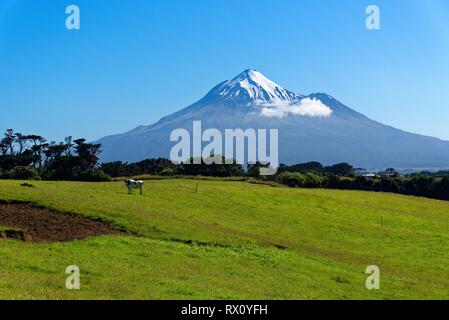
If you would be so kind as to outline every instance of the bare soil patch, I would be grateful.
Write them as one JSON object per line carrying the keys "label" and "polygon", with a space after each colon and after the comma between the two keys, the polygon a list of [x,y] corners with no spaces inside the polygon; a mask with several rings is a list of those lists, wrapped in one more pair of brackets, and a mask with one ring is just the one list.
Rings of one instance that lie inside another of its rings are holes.
{"label": "bare soil patch", "polygon": [[65,242],[103,235],[122,235],[126,233],[114,229],[110,224],[100,221],[93,220],[83,217],[70,215],[41,208],[28,204],[4,204],[0,203],[0,227],[0,238],[14,239],[23,241],[40,243]]}

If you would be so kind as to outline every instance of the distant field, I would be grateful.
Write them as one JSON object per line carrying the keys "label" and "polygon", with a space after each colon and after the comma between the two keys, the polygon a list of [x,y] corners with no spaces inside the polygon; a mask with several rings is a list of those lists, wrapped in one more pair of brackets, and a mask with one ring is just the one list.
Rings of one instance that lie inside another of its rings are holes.
{"label": "distant field", "polygon": [[[0,201],[31,202],[51,209],[109,221],[116,227],[130,232],[125,236],[106,236],[65,243],[39,244],[0,239],[0,298],[25,299],[69,298],[118,299],[436,299],[449,299],[449,202],[387,194],[352,191],[314,190],[279,188],[242,182],[180,180],[147,180],[145,196],[128,195],[123,183],[32,182],[37,188],[22,188],[19,181],[0,181]],[[81,269],[81,291],[65,290],[65,267],[76,264]],[[365,287],[365,268],[370,265],[378,265],[381,270],[381,291],[368,291]]]}

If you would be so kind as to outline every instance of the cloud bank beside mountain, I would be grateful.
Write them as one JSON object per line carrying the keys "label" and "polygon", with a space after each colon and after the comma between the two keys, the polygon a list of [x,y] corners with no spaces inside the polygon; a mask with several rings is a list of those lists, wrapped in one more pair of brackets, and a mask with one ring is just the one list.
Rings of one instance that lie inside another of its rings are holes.
{"label": "cloud bank beside mountain", "polygon": [[261,116],[283,118],[290,114],[295,115],[313,117],[327,117],[332,114],[332,110],[321,102],[322,101],[316,99],[304,98],[299,101],[299,102],[291,104],[286,104],[282,102],[277,103],[273,103],[269,105],[264,105],[264,106],[261,112]]}

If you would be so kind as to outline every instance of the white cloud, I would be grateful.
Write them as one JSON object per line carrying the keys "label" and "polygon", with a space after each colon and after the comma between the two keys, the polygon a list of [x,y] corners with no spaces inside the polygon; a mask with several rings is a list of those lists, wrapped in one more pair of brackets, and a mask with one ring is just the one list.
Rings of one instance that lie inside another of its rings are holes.
{"label": "white cloud", "polygon": [[328,117],[332,114],[332,110],[316,98],[312,99],[308,98],[305,98],[294,104],[287,104],[284,102],[267,104],[263,105],[263,108],[261,112],[261,116],[271,117],[275,117],[282,118],[290,114],[302,116],[315,117]]}

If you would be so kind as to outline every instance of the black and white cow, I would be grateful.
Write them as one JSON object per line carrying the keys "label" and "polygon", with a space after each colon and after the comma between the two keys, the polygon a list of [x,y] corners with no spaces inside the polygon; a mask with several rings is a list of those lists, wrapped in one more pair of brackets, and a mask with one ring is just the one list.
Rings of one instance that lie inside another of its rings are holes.
{"label": "black and white cow", "polygon": [[138,189],[140,190],[140,194],[143,195],[143,189],[144,181],[138,180],[136,180],[138,181],[129,179],[125,181],[126,186],[128,189],[129,194],[131,194],[133,189]]}

